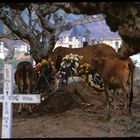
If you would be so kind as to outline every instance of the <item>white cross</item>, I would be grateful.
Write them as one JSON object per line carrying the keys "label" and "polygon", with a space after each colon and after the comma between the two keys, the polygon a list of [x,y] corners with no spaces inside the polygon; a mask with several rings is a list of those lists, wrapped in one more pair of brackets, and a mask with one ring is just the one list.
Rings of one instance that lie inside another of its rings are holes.
{"label": "white cross", "polygon": [[4,64],[4,88],[3,90],[4,92],[5,93],[0,95],[0,102],[4,103],[3,104],[2,111],[2,130],[1,137],[4,138],[11,138],[12,136],[12,124],[13,112],[13,108],[12,103],[40,103],[40,95],[32,94],[27,94],[29,95],[25,94],[26,95],[22,94],[13,94],[13,66],[10,64]]}

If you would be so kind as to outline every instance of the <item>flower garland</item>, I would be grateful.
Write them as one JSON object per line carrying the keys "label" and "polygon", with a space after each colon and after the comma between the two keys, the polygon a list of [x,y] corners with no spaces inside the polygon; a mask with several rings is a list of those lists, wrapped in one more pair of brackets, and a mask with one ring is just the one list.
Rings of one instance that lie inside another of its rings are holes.
{"label": "flower garland", "polygon": [[54,89],[53,88],[53,84],[55,84],[55,73],[56,69],[55,68],[54,63],[49,57],[46,61],[46,59],[42,59],[42,61],[36,64],[35,69],[35,70],[37,74],[37,81],[35,89],[36,90],[40,91],[38,92],[43,92],[49,95],[51,94]]}
{"label": "flower garland", "polygon": [[89,70],[91,66],[90,64],[86,63],[82,64],[84,65],[80,65],[80,67],[78,71],[80,75],[82,75],[83,80],[86,81],[87,81],[87,76],[89,72]]}
{"label": "flower garland", "polygon": [[79,72],[80,75],[81,73],[84,82],[85,82],[90,86],[97,89],[102,90],[104,90],[104,86],[103,82],[98,73],[89,74],[89,70],[91,66],[91,65],[87,63],[83,63],[85,64],[81,65],[78,72]]}
{"label": "flower garland", "polygon": [[36,64],[35,69],[35,71],[39,74],[41,74],[42,67],[45,65],[46,65],[50,64],[54,72],[55,70],[54,62],[50,59],[52,58],[48,58],[48,60],[44,59],[42,59],[42,61]]}
{"label": "flower garland", "polygon": [[84,57],[82,56],[78,56],[80,55],[69,53],[71,54],[64,56],[66,57],[63,57],[61,65],[61,67],[65,68],[66,67],[73,63],[75,63],[75,66],[78,67],[79,63],[78,65],[78,61],[82,59]]}
{"label": "flower garland", "polygon": [[82,56],[78,56],[80,55],[70,53],[70,54],[65,56],[65,58],[64,56],[61,63],[61,67],[59,71],[58,72],[58,76],[60,79],[61,81],[62,79],[62,83],[67,83],[68,78],[72,75],[77,72],[78,65],[79,67],[78,61],[84,57]]}

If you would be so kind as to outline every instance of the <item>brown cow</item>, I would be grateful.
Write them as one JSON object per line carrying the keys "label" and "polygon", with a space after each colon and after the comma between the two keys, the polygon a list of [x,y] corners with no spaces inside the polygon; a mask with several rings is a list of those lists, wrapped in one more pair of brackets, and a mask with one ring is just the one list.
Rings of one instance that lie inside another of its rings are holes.
{"label": "brown cow", "polygon": [[140,52],[140,48],[136,46],[139,46],[134,44],[134,42],[133,44],[131,40],[129,40],[129,44],[123,41],[123,42],[120,48],[119,47],[117,54],[118,52],[118,56],[122,59],[125,59],[129,57],[130,56],[131,56]]}
{"label": "brown cow", "polygon": [[124,107],[126,111],[127,108],[128,100],[127,88],[127,84],[128,85],[129,91],[129,108],[129,112],[131,112],[131,106],[133,98],[133,76],[134,66],[132,61],[129,57],[127,60],[122,60],[116,57],[105,58],[101,57],[97,57],[92,60],[93,64],[94,71],[95,71],[100,75],[103,80],[105,86],[106,100],[107,105],[109,105],[109,100],[108,89],[115,89],[120,88],[122,91],[123,96],[124,95],[125,99],[125,103]]}
{"label": "brown cow", "polygon": [[119,48],[117,54],[118,52],[118,56],[122,59],[125,59],[132,55],[139,53],[136,51],[138,50],[133,49],[135,48],[130,47],[126,44],[123,44],[122,47]]}
{"label": "brown cow", "polygon": [[78,62],[80,65],[79,66],[82,64],[87,63],[91,65],[92,64],[92,60],[95,56],[100,54],[101,56],[106,57],[110,56],[115,57],[117,56],[117,54],[115,50],[115,49],[110,46],[106,44],[95,44],[97,45],[88,46],[80,48],[72,48],[62,47],[58,47],[54,50],[50,56],[53,61],[55,62],[56,67],[57,71],[60,67],[60,64],[62,60],[62,58],[66,56],[66,55],[71,53],[73,54],[77,54],[84,57],[82,58],[84,59],[79,60]]}
{"label": "brown cow", "polygon": [[[91,74],[93,72],[93,68],[94,66],[92,65],[92,61],[96,56],[105,57],[115,57],[114,60],[116,57],[116,60],[118,56],[114,48],[106,44],[95,44],[97,45],[88,46],[81,48],[70,48],[62,47],[58,47],[54,50],[50,56],[55,63],[56,65],[57,70],[59,69],[62,58],[68,54],[72,53],[73,54],[77,54],[84,57],[82,58],[84,59],[82,59],[78,61],[80,65],[79,66],[82,64],[87,63],[91,65],[92,66],[90,70]],[[131,86],[132,86],[131,88],[133,92],[133,77],[134,69],[134,65],[131,59],[129,57],[127,60],[129,63],[131,67],[131,75],[133,75],[128,78],[131,78],[127,81],[131,81],[127,83]],[[130,106],[131,106],[133,98],[133,94],[134,93],[130,94]],[[81,76],[80,74],[79,76]]]}
{"label": "brown cow", "polygon": [[[32,94],[33,90],[33,87],[36,79],[35,77],[35,73],[31,63],[27,61],[23,61],[19,63],[18,62],[17,67],[14,75],[15,81],[15,82],[18,87],[19,94],[25,94],[27,93]],[[21,112],[24,106],[25,107],[26,107],[25,104],[23,106],[20,104],[18,112]],[[30,110],[31,112],[31,107],[29,108]]]}

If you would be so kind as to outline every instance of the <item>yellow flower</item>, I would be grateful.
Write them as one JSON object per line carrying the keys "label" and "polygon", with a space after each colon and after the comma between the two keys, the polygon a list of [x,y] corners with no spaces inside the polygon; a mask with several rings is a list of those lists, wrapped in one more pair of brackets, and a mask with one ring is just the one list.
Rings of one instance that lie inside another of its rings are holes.
{"label": "yellow flower", "polygon": [[54,65],[54,63],[55,62],[51,61],[51,64]]}
{"label": "yellow flower", "polygon": [[49,56],[48,61],[52,62],[51,61],[51,58]]}
{"label": "yellow flower", "polygon": [[85,73],[86,73],[90,72],[86,70]]}
{"label": "yellow flower", "polygon": [[45,59],[41,59],[43,60],[41,61],[45,63],[47,61]]}

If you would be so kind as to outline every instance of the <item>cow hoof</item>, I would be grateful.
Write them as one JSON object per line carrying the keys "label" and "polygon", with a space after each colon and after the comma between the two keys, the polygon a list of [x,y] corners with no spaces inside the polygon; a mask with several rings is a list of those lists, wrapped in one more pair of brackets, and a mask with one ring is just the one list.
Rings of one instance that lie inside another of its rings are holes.
{"label": "cow hoof", "polygon": [[129,114],[131,114],[131,109],[129,107]]}
{"label": "cow hoof", "polygon": [[17,111],[17,112],[20,116],[22,112],[21,111]]}
{"label": "cow hoof", "polygon": [[26,107],[25,106],[22,110],[22,111],[26,111]]}
{"label": "cow hoof", "polygon": [[30,115],[33,113],[30,111],[28,111],[27,114]]}

